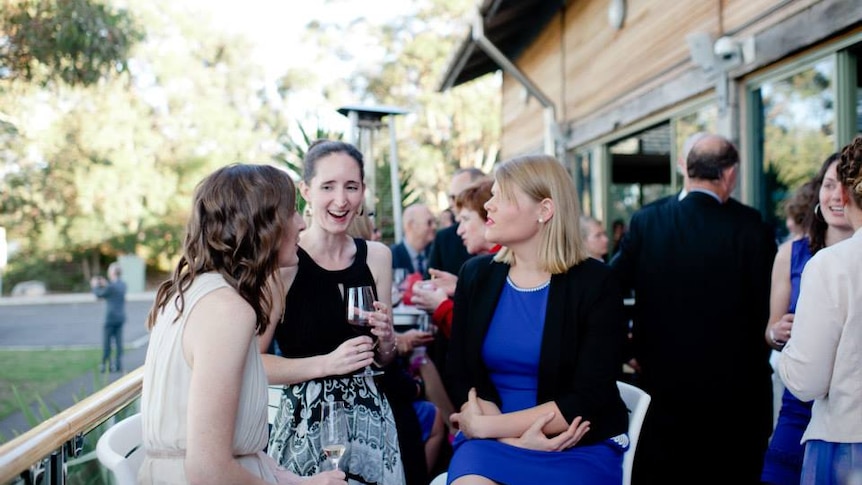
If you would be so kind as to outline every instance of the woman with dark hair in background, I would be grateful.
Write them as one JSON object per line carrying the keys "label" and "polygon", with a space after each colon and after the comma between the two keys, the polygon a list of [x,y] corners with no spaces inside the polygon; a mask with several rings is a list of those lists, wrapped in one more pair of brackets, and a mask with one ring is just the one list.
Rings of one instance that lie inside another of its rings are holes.
{"label": "woman with dark hair in background", "polygon": [[[791,334],[799,291],[800,279],[805,266],[812,256],[824,248],[846,239],[852,235],[852,229],[846,219],[841,201],[841,185],[838,180],[836,169],[840,155],[836,153],[827,158],[814,178],[808,184],[816,197],[808,207],[802,226],[807,234],[804,238],[788,241],[780,246],[774,260],[770,296],[770,316],[766,329],[766,341],[776,352],[781,350]],[[801,402],[785,388],[781,400],[781,406],[776,425],[765,456],[761,480],[765,483],[780,485],[798,484],[802,466],[803,450],[801,439],[811,415],[811,402]]]}
{"label": "woman with dark hair in background", "polygon": [[851,237],[820,250],[806,265],[802,276],[792,335],[777,335],[779,339],[788,338],[779,360],[779,373],[788,390],[802,401],[814,401],[809,422],[802,437],[805,449],[799,483],[806,485],[816,484],[831,485],[859,483],[862,479],[862,365],[862,278],[862,149],[862,137],[857,136],[852,143],[843,148],[836,170],[840,193],[839,203],[820,210],[841,210],[854,232]]}

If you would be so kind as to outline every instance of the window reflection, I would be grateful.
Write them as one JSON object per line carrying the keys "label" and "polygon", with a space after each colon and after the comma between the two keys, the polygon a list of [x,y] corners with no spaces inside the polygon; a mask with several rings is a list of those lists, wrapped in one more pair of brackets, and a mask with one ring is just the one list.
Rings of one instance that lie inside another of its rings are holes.
{"label": "window reflection", "polygon": [[833,57],[829,57],[795,74],[763,84],[759,90],[763,124],[762,139],[762,162],[765,217],[776,229],[776,235],[782,238],[786,233],[782,213],[782,202],[799,186],[815,174],[823,160],[834,151],[835,143],[836,119],[834,90],[835,64]]}

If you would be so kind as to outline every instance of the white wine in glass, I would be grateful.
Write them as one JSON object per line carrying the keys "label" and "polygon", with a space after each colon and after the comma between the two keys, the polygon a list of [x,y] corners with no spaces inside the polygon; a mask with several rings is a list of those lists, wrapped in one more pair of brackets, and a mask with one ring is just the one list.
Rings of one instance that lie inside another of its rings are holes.
{"label": "white wine in glass", "polygon": [[340,470],[339,466],[339,462],[346,452],[349,442],[347,418],[343,403],[340,401],[323,402],[321,414],[320,437],[321,446],[324,454],[335,470]]}
{"label": "white wine in glass", "polygon": [[[371,286],[363,286],[359,287],[350,287],[346,289],[346,316],[347,322],[352,330],[359,335],[365,335],[370,337],[376,341],[376,337],[371,332],[371,327],[369,324],[369,315],[375,311],[373,304],[374,300],[373,290]],[[362,373],[356,374],[361,377],[373,377],[381,374],[384,372],[373,370],[369,364]]]}

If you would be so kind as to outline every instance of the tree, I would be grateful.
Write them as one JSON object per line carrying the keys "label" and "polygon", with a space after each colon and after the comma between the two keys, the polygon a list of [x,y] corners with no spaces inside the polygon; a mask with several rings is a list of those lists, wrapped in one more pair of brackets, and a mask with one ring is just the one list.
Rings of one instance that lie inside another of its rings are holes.
{"label": "tree", "polygon": [[[415,3],[416,8],[381,25],[376,25],[363,18],[354,19],[346,24],[315,21],[308,25],[308,36],[330,56],[334,52],[338,59],[347,62],[353,61],[358,51],[374,49],[382,55],[369,63],[359,64],[349,76],[331,76],[323,89],[331,105],[368,104],[394,105],[409,110],[409,115],[397,117],[399,165],[402,171],[400,178],[405,191],[437,208],[447,207],[445,192],[450,174],[457,168],[476,167],[488,171],[497,159],[499,148],[500,77],[492,74],[444,93],[437,92],[437,84],[451,53],[464,36],[464,26],[475,3],[468,0],[429,0]],[[388,171],[388,150],[381,150],[377,165],[382,175],[377,178],[383,213],[391,213],[391,202]]]}
{"label": "tree", "polygon": [[144,35],[126,10],[112,8],[96,0],[2,0],[3,4],[0,15],[0,64],[3,68],[0,77],[43,83],[57,78],[71,85],[92,85],[107,74],[126,71],[129,51]]}
{"label": "tree", "polygon": [[[262,69],[249,61],[248,42],[210,30],[202,15],[186,15],[167,0],[137,4],[135,14],[148,28],[148,37],[131,52],[126,72],[101,79],[96,84],[38,83],[20,77],[9,81],[0,93],[0,103],[15,130],[4,136],[0,152],[6,162],[0,187],[0,225],[8,227],[10,240],[22,241],[22,258],[10,260],[10,282],[27,276],[15,271],[28,266],[25,261],[74,261],[80,264],[74,281],[85,287],[88,273],[99,269],[99,262],[127,252],[145,257],[151,270],[167,269],[177,255],[191,195],[199,180],[216,167],[240,161],[265,162],[270,158],[265,145],[271,134],[259,126],[255,115],[262,102],[259,96]],[[73,280],[63,279],[51,289],[75,289]]]}

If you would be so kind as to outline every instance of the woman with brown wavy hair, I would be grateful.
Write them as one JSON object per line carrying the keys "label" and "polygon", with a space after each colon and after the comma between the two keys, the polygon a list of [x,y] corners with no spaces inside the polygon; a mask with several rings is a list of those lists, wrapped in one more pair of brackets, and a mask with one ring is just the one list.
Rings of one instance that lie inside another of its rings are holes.
{"label": "woman with brown wavy hair", "polygon": [[[232,484],[298,483],[300,477],[277,467],[274,461],[262,452],[267,443],[267,379],[258,348],[258,337],[282,312],[279,269],[297,265],[298,234],[306,226],[295,209],[295,188],[287,172],[271,166],[238,164],[217,169],[197,186],[187,227],[182,254],[171,278],[160,285],[147,321],[151,334],[146,358],[141,402],[143,434],[146,457],[139,473],[139,483],[177,483]],[[315,476],[307,482],[322,485],[344,483],[344,473],[335,471]]]}

